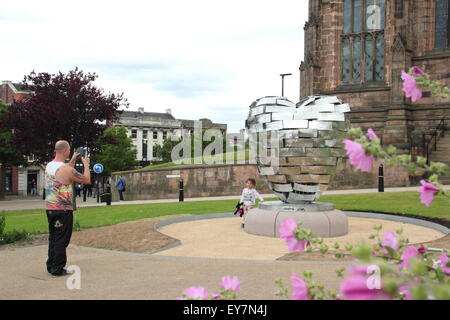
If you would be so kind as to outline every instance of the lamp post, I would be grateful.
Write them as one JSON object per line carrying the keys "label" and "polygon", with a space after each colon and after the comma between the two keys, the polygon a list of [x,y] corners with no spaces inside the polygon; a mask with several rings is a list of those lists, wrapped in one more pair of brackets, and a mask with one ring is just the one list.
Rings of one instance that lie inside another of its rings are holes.
{"label": "lamp post", "polygon": [[282,78],[282,95],[280,96],[284,96],[284,78],[285,76],[289,76],[293,74],[290,73],[286,73],[284,74],[280,74],[280,75]]}

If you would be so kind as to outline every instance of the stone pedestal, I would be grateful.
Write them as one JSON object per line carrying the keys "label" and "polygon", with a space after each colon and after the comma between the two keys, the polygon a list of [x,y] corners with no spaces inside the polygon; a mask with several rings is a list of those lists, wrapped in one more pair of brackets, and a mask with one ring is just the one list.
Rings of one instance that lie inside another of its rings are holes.
{"label": "stone pedestal", "polygon": [[306,229],[311,230],[314,237],[336,237],[348,234],[348,221],[347,216],[340,211],[335,209],[333,204],[317,202],[301,204],[290,204],[279,201],[262,202],[259,208],[251,209],[246,216],[244,229],[247,233],[264,236],[273,237],[279,237],[279,227],[284,220],[292,218],[298,221],[302,221],[302,226]]}

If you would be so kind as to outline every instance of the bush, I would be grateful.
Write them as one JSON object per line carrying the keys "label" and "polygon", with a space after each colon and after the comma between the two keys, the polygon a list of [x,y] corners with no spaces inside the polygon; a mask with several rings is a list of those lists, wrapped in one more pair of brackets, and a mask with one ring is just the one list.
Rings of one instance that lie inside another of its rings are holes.
{"label": "bush", "polygon": [[6,220],[5,216],[0,216],[0,242],[3,236],[4,231],[6,224]]}
{"label": "bush", "polygon": [[76,217],[74,223],[73,228],[76,231],[81,231],[82,229],[79,221]]}
{"label": "bush", "polygon": [[5,232],[6,223],[6,219],[5,216],[0,216],[0,244],[6,244],[13,243],[20,240],[24,240],[24,239],[28,240],[32,238],[31,234],[25,231],[19,231],[15,229],[9,232]]}

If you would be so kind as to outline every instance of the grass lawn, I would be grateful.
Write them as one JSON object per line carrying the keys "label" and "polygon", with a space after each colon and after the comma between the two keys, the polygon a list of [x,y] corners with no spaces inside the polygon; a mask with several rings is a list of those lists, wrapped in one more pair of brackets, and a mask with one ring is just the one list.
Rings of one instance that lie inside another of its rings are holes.
{"label": "grass lawn", "polygon": [[250,154],[249,150],[239,150],[241,151],[236,151],[215,155],[217,156],[194,158],[189,159],[184,159],[174,162],[170,162],[148,166],[136,171],[145,171],[153,169],[165,168],[183,164],[186,165],[198,163],[208,164],[212,164],[215,162],[224,163],[228,160],[232,159],[232,162],[249,160]]}
{"label": "grass lawn", "polygon": [[359,194],[345,195],[334,195],[322,196],[318,201],[335,203],[337,209],[348,211],[371,211],[388,212],[404,214],[420,215],[421,216],[445,219],[450,221],[450,199],[441,196],[436,198],[429,207],[426,206],[420,202],[419,196],[419,192],[387,192],[385,193]]}
{"label": "grass lawn", "polygon": [[[167,215],[186,214],[204,214],[234,211],[237,200],[222,200],[218,201],[207,201],[159,204],[107,206],[83,208],[79,208],[74,215],[82,228],[86,228],[117,224],[122,222]],[[429,208],[419,202],[419,192],[402,192],[400,193],[382,193],[347,195],[331,195],[321,197],[319,201],[335,203],[337,209],[350,211],[354,210],[363,211],[377,211],[419,215],[450,220],[450,203],[448,199],[437,197]],[[0,213],[6,217],[6,231],[17,230],[24,230],[32,234],[48,232],[47,222],[44,210],[22,210],[20,211],[6,211]],[[265,200],[276,200],[274,198]]]}

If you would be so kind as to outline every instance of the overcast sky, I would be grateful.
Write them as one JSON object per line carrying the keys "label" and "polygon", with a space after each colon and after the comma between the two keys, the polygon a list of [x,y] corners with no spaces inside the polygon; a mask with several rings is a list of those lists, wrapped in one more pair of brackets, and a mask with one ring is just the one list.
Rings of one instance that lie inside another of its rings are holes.
{"label": "overcast sky", "polygon": [[99,76],[96,84],[109,92],[123,92],[130,103],[129,110],[136,110],[141,107],[150,112],[163,112],[170,107],[175,118],[190,119],[209,118],[216,122],[227,123],[231,133],[243,128],[250,103],[261,96],[282,94],[280,73],[293,73],[285,81],[285,96],[296,103],[299,98],[299,65],[303,57],[303,27],[307,17],[307,0],[220,0],[147,0],[143,1],[87,0],[68,1],[38,0],[26,1],[0,0],[0,80],[22,81],[24,75],[34,70],[38,72],[66,72],[76,66],[87,72],[96,72]]}

